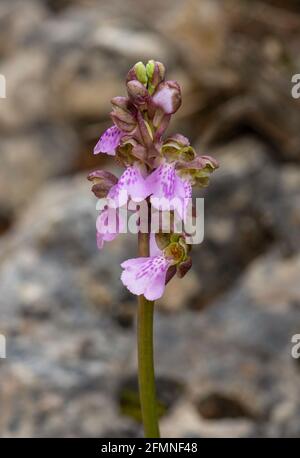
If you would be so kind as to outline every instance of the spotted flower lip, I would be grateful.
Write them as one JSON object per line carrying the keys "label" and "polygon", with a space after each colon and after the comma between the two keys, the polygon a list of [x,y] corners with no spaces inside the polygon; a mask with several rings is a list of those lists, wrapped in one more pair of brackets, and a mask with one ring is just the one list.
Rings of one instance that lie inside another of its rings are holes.
{"label": "spotted flower lip", "polygon": [[127,204],[129,197],[135,202],[140,202],[144,200],[151,192],[148,187],[146,181],[142,175],[140,168],[136,165],[131,166],[126,168],[126,169],[119,179],[116,185],[111,188],[108,194],[108,198],[112,199],[117,207]]}
{"label": "spotted flower lip", "polygon": [[121,276],[121,280],[130,292],[137,295],[144,295],[147,300],[152,301],[159,299],[163,295],[165,287],[167,272],[172,262],[163,255],[159,255],[152,257],[144,257],[129,259],[121,264],[121,266],[124,270]]}
{"label": "spotted flower lip", "polygon": [[176,172],[175,163],[168,163],[166,162],[159,166],[152,174],[147,177],[146,182],[148,189],[151,190],[151,203],[154,207],[163,211],[170,211],[170,203],[172,203],[180,218],[184,220],[186,216],[187,206],[192,195],[192,189],[188,180],[181,179]]}
{"label": "spotted flower lip", "polygon": [[112,126],[105,131],[100,138],[94,149],[94,154],[104,153],[110,155],[114,156],[116,153],[116,149],[120,143],[120,141],[123,135],[123,132],[116,126]]}

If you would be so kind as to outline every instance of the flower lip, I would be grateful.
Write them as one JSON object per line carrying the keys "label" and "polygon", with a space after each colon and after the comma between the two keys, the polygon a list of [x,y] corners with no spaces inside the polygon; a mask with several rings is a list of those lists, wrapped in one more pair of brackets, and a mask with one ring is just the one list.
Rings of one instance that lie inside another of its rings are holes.
{"label": "flower lip", "polygon": [[112,126],[105,131],[100,138],[94,149],[94,154],[105,153],[109,155],[115,155],[117,146],[118,146],[123,135],[123,132],[116,126]]}
{"label": "flower lip", "polygon": [[136,165],[132,165],[134,166],[127,167],[125,171],[121,176],[118,181],[110,190],[107,196],[114,201],[117,206],[121,206],[126,204],[129,197],[135,202],[140,202],[144,200],[149,194],[149,189],[143,176],[141,169]]}
{"label": "flower lip", "polygon": [[121,280],[130,292],[137,295],[144,295],[146,299],[151,301],[159,299],[163,294],[165,288],[167,272],[171,264],[170,260],[169,260],[162,255],[151,257],[144,257],[129,259],[121,264],[121,266],[124,270],[121,276]]}

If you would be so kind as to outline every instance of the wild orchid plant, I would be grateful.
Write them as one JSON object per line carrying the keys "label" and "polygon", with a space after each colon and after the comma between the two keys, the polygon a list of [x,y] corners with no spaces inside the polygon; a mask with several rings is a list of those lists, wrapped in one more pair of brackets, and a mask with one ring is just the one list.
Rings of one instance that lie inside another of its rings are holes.
{"label": "wild orchid plant", "polygon": [[[162,63],[151,60],[145,65],[140,61],[129,71],[126,81],[128,97],[114,97],[111,102],[113,107],[111,114],[113,125],[104,132],[94,149],[94,154],[105,154],[113,156],[126,169],[119,179],[106,170],[98,170],[91,173],[88,178],[93,184],[92,190],[99,199],[105,198],[106,205],[99,214],[97,221],[97,248],[102,249],[105,242],[113,240],[119,233],[123,232],[126,222],[121,214],[120,209],[128,208],[130,202],[138,203],[140,208],[146,201],[147,229],[141,229],[141,213],[137,221],[139,257],[126,260],[120,265],[123,269],[121,280],[130,292],[138,296],[138,357],[140,398],[145,437],[159,437],[153,361],[153,319],[154,301],[162,297],[166,285],[176,273],[179,278],[183,277],[192,265],[190,254],[191,246],[188,242],[186,229],[179,233],[175,231],[174,216],[185,224],[188,216],[188,205],[192,196],[192,186],[203,187],[208,186],[210,174],[218,167],[217,161],[209,156],[198,156],[186,137],[180,134],[173,135],[165,139],[164,135],[172,116],[181,106],[181,90],[177,81],[165,81],[165,69]],[[169,213],[173,222],[168,234],[161,226],[153,233],[151,217],[154,208],[161,215]]]}

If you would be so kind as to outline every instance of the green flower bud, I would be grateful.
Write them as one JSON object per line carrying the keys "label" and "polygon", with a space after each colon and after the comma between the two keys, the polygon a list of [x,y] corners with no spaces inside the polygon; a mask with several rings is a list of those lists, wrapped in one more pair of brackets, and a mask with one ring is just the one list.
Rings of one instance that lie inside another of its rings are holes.
{"label": "green flower bud", "polygon": [[148,79],[148,89],[151,96],[154,92],[156,88],[164,79],[165,73],[165,69],[164,65],[160,62],[152,60],[149,60],[146,66],[146,71]]}
{"label": "green flower bud", "polygon": [[153,60],[149,60],[147,64],[146,65],[146,73],[149,80],[151,81],[151,79],[152,79],[155,68],[155,61]]}
{"label": "green flower bud", "polygon": [[141,62],[139,62],[134,65],[134,67],[135,73],[138,81],[145,85],[147,84],[148,79],[145,65]]}

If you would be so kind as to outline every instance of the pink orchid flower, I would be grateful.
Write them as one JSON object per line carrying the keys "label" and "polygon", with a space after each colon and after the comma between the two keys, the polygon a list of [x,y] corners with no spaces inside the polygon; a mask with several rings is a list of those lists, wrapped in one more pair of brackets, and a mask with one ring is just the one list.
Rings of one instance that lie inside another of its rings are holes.
{"label": "pink orchid flower", "polygon": [[108,198],[112,199],[117,207],[120,207],[127,204],[129,197],[135,202],[140,202],[150,195],[151,191],[144,178],[142,173],[142,169],[138,165],[134,164],[134,165],[127,167],[124,172],[119,179],[116,185],[111,188],[108,194]]}
{"label": "pink orchid flower", "polygon": [[153,301],[162,297],[165,288],[167,272],[172,263],[172,259],[167,259],[163,254],[154,256],[129,259],[122,263],[121,266],[124,270],[121,276],[121,280],[130,292],[137,295],[144,295],[147,300]]}

